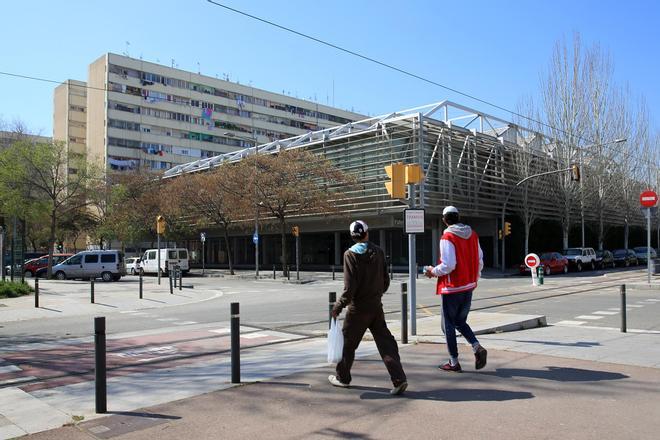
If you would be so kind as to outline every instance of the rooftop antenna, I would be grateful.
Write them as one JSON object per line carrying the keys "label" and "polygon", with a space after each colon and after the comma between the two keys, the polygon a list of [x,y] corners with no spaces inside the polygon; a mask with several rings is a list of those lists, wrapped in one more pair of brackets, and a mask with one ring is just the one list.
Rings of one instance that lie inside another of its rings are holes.
{"label": "rooftop antenna", "polygon": [[139,58],[141,60],[143,60],[143,55],[141,52]]}
{"label": "rooftop antenna", "polygon": [[198,70],[198,74],[201,74],[200,65],[199,60],[197,63]]}
{"label": "rooftop antenna", "polygon": [[173,57],[171,60],[171,67],[174,68],[175,66],[175,60]]}
{"label": "rooftop antenna", "polygon": [[128,57],[130,57],[129,53],[129,49],[130,43],[131,42],[127,41],[125,43],[125,50],[124,55]]}

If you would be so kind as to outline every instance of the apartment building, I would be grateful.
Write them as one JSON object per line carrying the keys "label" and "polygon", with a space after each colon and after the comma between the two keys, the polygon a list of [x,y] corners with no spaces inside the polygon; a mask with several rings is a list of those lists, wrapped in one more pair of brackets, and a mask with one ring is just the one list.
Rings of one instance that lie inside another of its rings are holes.
{"label": "apartment building", "polygon": [[[246,148],[256,143],[261,144],[363,119],[362,115],[232,82],[124,56],[107,53],[89,65],[86,102],[86,131],[84,135],[58,120],[64,114],[73,123],[71,103],[66,114],[66,108],[61,102],[55,111],[56,127],[66,126],[71,134],[65,137],[77,147],[78,140],[85,139],[88,160],[96,161],[106,169],[121,170],[142,169],[165,170],[173,166]],[[75,87],[68,81],[68,92],[59,91],[72,102]]]}
{"label": "apartment building", "polygon": [[[53,140],[66,143],[67,160],[73,159],[76,156],[84,156],[86,153],[87,85],[84,81],[68,80],[55,88],[54,92],[53,107],[54,111],[53,116]],[[73,164],[75,161],[70,161],[67,167],[69,174],[74,174],[78,171]]]}

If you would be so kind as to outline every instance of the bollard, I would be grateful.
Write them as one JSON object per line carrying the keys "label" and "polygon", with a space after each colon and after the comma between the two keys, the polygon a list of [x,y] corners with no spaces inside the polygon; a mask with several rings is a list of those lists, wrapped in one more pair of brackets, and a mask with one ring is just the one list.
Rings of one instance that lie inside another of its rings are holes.
{"label": "bollard", "polygon": [[91,303],[94,304],[95,302],[95,288],[94,284],[95,282],[93,277],[90,277],[90,287],[91,299]]}
{"label": "bollard", "polygon": [[168,271],[168,275],[169,283],[170,294],[173,294],[173,287],[172,274],[172,270]]}
{"label": "bollard", "polygon": [[35,277],[35,283],[34,287],[35,291],[35,308],[39,308],[39,278],[37,277]]}
{"label": "bollard", "polygon": [[182,271],[179,267],[178,271],[179,277],[179,290],[182,290]]}
{"label": "bollard", "polygon": [[401,317],[401,338],[402,344],[408,344],[408,302],[407,287],[407,283],[401,283],[401,308],[402,312]]}
{"label": "bollard", "polygon": [[621,312],[621,332],[627,333],[627,329],[626,308],[626,288],[625,284],[620,286],[620,294],[621,304],[620,308]]}
{"label": "bollard", "polygon": [[328,316],[329,328],[331,327],[332,317],[332,312],[334,305],[336,301],[336,292],[329,292]]}
{"label": "bollard", "polygon": [[543,285],[544,283],[544,268],[543,266],[539,266],[537,267],[537,271],[538,275],[537,276],[539,285]]}
{"label": "bollard", "polygon": [[235,302],[230,304],[230,318],[231,340],[231,383],[240,383],[240,326],[239,303]]}
{"label": "bollard", "polygon": [[276,267],[277,266],[273,265],[273,280],[277,279],[276,278]]}
{"label": "bollard", "polygon": [[140,271],[139,276],[139,298],[142,299],[143,299],[143,275],[142,271]]}
{"label": "bollard", "polygon": [[296,280],[300,280],[299,273],[300,273],[299,270],[299,265],[296,265]]}
{"label": "bollard", "polygon": [[394,264],[390,263],[390,268],[389,266],[390,272],[390,279],[392,280],[394,279],[393,274],[393,265]]}
{"label": "bollard", "polygon": [[107,413],[107,398],[106,365],[106,328],[105,317],[94,317],[94,324],[95,360],[95,387],[96,409],[96,413]]}
{"label": "bollard", "polygon": [[335,266],[333,265],[331,266],[332,274],[332,280],[334,281],[336,279],[335,276]]}
{"label": "bollard", "polygon": [[287,265],[287,280],[291,281],[290,280],[290,265]]}
{"label": "bollard", "polygon": [[171,276],[173,279],[173,288],[176,289],[177,287],[177,277],[178,279],[176,268],[173,268],[169,271],[173,274]]}

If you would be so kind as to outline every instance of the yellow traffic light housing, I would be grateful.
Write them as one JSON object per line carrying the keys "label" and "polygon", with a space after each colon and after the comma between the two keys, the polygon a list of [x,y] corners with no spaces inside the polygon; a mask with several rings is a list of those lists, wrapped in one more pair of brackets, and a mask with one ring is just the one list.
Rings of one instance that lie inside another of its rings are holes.
{"label": "yellow traffic light housing", "polygon": [[571,180],[579,182],[580,180],[580,169],[578,165],[577,164],[573,164],[571,167]]}
{"label": "yellow traffic light housing", "polygon": [[390,179],[390,182],[385,182],[385,186],[390,197],[400,199],[405,197],[406,193],[405,189],[406,169],[405,165],[401,163],[391,164],[392,165],[385,166],[385,171]]}
{"label": "yellow traffic light housing", "polygon": [[505,222],[504,225],[504,235],[507,236],[511,235],[511,223],[509,222]]}
{"label": "yellow traffic light housing", "polygon": [[421,166],[418,164],[410,164],[405,166],[405,184],[417,184],[421,182],[423,178],[423,174]]}
{"label": "yellow traffic light housing", "polygon": [[292,228],[292,232],[293,236],[298,237],[299,235],[299,226],[293,226]]}
{"label": "yellow traffic light housing", "polygon": [[156,218],[156,226],[157,234],[164,234],[166,229],[166,222],[164,217],[160,215],[159,214]]}

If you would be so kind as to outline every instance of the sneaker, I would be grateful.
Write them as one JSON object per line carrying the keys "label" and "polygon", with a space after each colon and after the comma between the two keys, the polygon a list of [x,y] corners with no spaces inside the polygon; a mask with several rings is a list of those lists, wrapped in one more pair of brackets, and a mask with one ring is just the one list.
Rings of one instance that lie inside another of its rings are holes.
{"label": "sneaker", "polygon": [[399,395],[403,394],[406,389],[407,389],[408,383],[404,381],[390,390],[390,394],[393,395]]}
{"label": "sneaker", "polygon": [[334,375],[329,375],[328,378],[329,381],[333,386],[345,388],[349,387],[349,384],[346,384],[342,382]]}
{"label": "sneaker", "polygon": [[449,361],[444,364],[439,366],[438,368],[444,371],[455,372],[461,372],[462,370],[460,363],[456,363],[456,365],[452,366]]}
{"label": "sneaker", "polygon": [[477,370],[481,369],[485,367],[487,363],[487,350],[480,346],[476,350],[475,355],[475,367]]}

